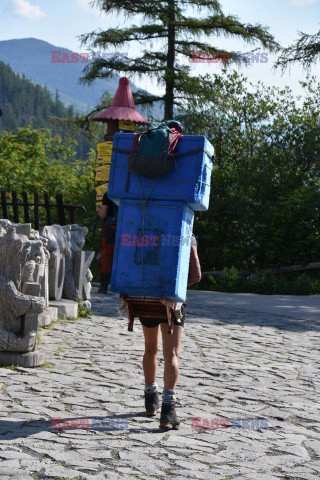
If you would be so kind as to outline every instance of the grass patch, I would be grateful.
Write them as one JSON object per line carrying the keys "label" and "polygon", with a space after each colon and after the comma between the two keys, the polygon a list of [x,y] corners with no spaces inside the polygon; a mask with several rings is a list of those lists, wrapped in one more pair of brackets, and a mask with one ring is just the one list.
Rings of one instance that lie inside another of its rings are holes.
{"label": "grass patch", "polygon": [[53,363],[48,362],[44,362],[38,367],[43,368],[51,368],[55,366]]}
{"label": "grass patch", "polygon": [[18,366],[12,365],[6,365],[2,363],[0,363],[0,368],[5,368],[13,371],[17,370]]}
{"label": "grass patch", "polygon": [[49,325],[41,326],[38,327],[39,329],[43,329],[47,330],[52,329],[55,325],[56,324],[58,323],[58,320],[53,320]]}
{"label": "grass patch", "polygon": [[83,299],[81,296],[78,300],[78,318],[91,318],[92,316],[92,312],[87,310],[85,306],[82,305]]}

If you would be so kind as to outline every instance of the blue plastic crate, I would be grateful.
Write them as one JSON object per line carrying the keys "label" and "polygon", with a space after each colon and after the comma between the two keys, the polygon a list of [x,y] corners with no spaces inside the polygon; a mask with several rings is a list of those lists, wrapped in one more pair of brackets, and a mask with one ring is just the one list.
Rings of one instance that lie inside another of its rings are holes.
{"label": "blue plastic crate", "polygon": [[147,202],[144,214],[142,203],[138,201],[125,199],[120,201],[115,248],[110,289],[114,292],[118,292],[134,297],[158,298],[163,295],[174,301],[185,301],[186,296],[194,212],[184,202],[175,202],[152,200]]}
{"label": "blue plastic crate", "polygon": [[[131,198],[141,198],[140,188],[141,187],[142,196],[151,200],[157,199],[175,201],[181,201],[187,203],[194,211],[199,210],[207,210],[209,205],[211,174],[213,165],[212,158],[214,151],[213,147],[207,139],[203,136],[197,136],[185,135],[180,139],[176,151],[177,155],[195,150],[198,152],[191,154],[178,156],[176,160],[177,168],[173,167],[169,173],[157,179],[154,186],[154,179],[140,176],[140,187],[139,186],[138,175],[132,172],[130,178],[128,192],[125,191],[126,187],[128,168],[128,154],[113,151],[112,155],[108,191],[108,197],[118,204],[120,199]],[[133,143],[134,134],[119,133],[121,134],[115,134],[113,141],[113,148],[130,151]]]}

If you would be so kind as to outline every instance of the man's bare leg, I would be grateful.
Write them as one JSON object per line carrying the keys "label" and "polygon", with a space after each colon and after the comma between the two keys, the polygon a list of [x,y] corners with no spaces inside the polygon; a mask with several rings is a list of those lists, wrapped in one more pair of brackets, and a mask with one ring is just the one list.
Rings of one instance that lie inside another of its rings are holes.
{"label": "man's bare leg", "polygon": [[160,425],[160,429],[167,431],[172,429],[177,430],[180,426],[180,422],[176,414],[175,407],[175,390],[179,375],[179,353],[182,335],[184,328],[182,326],[174,325],[173,334],[171,335],[168,334],[168,324],[161,324],[161,330],[163,342],[164,368],[164,382],[163,401],[161,410]]}
{"label": "man's bare leg", "polygon": [[174,325],[173,334],[171,335],[168,334],[168,323],[161,323],[161,329],[163,344],[164,368],[164,389],[170,389],[175,390],[177,383],[179,375],[179,353],[181,341],[182,336],[184,328],[182,326]]}
{"label": "man's bare leg", "polygon": [[143,367],[145,379],[145,407],[147,416],[155,416],[160,409],[158,394],[158,387],[156,383],[157,363],[157,356],[159,345],[159,324],[158,326],[150,328],[143,326],[143,330],[145,339],[145,351],[143,359]]}
{"label": "man's bare leg", "polygon": [[150,384],[156,382],[157,364],[157,355],[159,348],[159,324],[158,326],[150,328],[143,326],[143,331],[145,339],[145,351],[143,359],[143,369],[146,383]]}

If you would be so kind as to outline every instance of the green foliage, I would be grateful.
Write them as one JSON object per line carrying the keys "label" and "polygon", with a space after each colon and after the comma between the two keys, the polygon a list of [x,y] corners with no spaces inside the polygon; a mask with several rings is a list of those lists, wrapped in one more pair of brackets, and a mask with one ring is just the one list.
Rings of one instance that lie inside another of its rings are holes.
{"label": "green foliage", "polygon": [[225,268],[225,275],[220,278],[219,283],[220,288],[224,291],[232,292],[236,292],[238,288],[239,283],[241,282],[241,278],[239,276],[238,271],[233,265],[229,270]]}
{"label": "green foliage", "polygon": [[3,132],[0,136],[0,189],[10,192],[14,190],[19,194],[24,190],[32,197],[35,190],[41,195],[46,191],[53,200],[56,193],[63,193],[65,203],[84,205],[89,213],[82,219],[86,223],[91,223],[95,217],[95,208],[94,171],[95,153],[92,151],[87,160],[75,160],[74,142],[62,143],[61,137],[57,136],[53,137],[48,129],[42,131],[29,128],[19,128],[16,134],[9,132]]}
{"label": "green foliage", "polygon": [[86,308],[82,303],[83,299],[80,297],[78,300],[78,318],[91,318],[92,316],[92,312],[87,310]]}
{"label": "green foliage", "polygon": [[[69,117],[62,118],[57,116],[52,116],[50,119],[50,124],[62,137],[64,139],[68,141],[72,140],[76,140],[78,143],[86,141],[86,145],[90,145],[95,147],[96,144],[101,141],[106,132],[106,124],[102,125],[100,123],[93,120],[94,116],[109,106],[112,99],[108,91],[105,92],[100,100],[100,104],[92,111],[86,115],[76,115]],[[80,158],[82,152],[80,152]]]}
{"label": "green foliage", "polygon": [[[0,61],[0,92],[1,106],[3,114],[0,118],[0,132],[8,131],[17,132],[18,128],[31,126],[34,129],[42,129],[50,126],[52,135],[60,134],[63,143],[67,143],[72,139],[77,141],[73,148],[80,158],[85,158],[94,144],[103,136],[105,129],[96,122],[90,122],[90,135],[86,135],[88,128],[89,121],[85,115],[74,115],[73,107],[65,107],[61,100],[57,91],[54,99],[47,88],[34,83],[30,80],[13,72],[9,65],[6,65]],[[106,91],[104,99],[109,98]]]}
{"label": "green foliage", "polygon": [[319,60],[320,56],[320,30],[312,35],[301,32],[299,32],[299,38],[293,44],[288,47],[283,49],[281,55],[276,63],[276,67],[281,67],[282,71],[291,66],[293,63],[298,62],[308,69]]}
{"label": "green foliage", "polygon": [[217,278],[209,277],[201,281],[198,288],[203,289],[223,292],[238,293],[251,293],[271,295],[320,295],[320,278],[315,275],[303,273],[304,274],[278,274],[276,275],[254,274],[249,277],[240,276],[237,270],[233,266],[229,269],[225,269],[225,275]]}
{"label": "green foliage", "polygon": [[138,92],[135,97],[137,103],[143,104],[164,101],[165,107],[164,119],[172,119],[174,105],[181,106],[185,104],[185,98],[189,96],[201,98],[204,80],[200,77],[192,76],[190,62],[194,51],[213,53],[229,52],[214,45],[214,37],[227,37],[239,39],[249,45],[260,45],[272,51],[277,49],[278,45],[266,27],[259,24],[242,24],[235,15],[224,15],[219,0],[208,0],[197,2],[193,0],[169,0],[165,2],[161,0],[151,0],[147,2],[122,0],[95,0],[94,2],[104,13],[124,13],[133,23],[120,29],[112,27],[104,31],[94,32],[82,35],[82,42],[94,48],[107,49],[111,46],[118,48],[138,41],[144,50],[135,58],[131,58],[125,62],[115,57],[108,60],[98,59],[86,67],[83,81],[91,83],[97,78],[111,78],[115,72],[135,75],[139,77],[145,76],[156,80],[158,85],[165,87],[165,95],[151,95],[142,91]]}
{"label": "green foliage", "polygon": [[45,361],[46,362],[44,362],[38,366],[41,367],[39,368],[43,368],[46,369],[51,368],[55,366],[53,363]]}
{"label": "green foliage", "polygon": [[[311,292],[313,293],[314,286],[318,289],[319,285],[318,280],[315,285],[314,284],[311,279],[308,275],[304,273],[304,274],[300,275],[296,280],[294,286],[296,290],[296,294],[299,295],[307,295]],[[319,290],[317,293],[320,294]]]}
{"label": "green foliage", "polygon": [[13,371],[17,370],[17,366],[12,365],[10,366],[5,365],[0,363],[0,368],[4,368],[9,369]]}
{"label": "green foliage", "polygon": [[1,107],[4,113],[0,119],[0,131],[10,130],[11,131],[16,131],[18,127],[26,126],[30,125],[34,128],[44,128],[48,126],[49,119],[51,115],[55,115],[59,117],[69,117],[73,115],[73,107],[66,108],[60,99],[58,92],[53,100],[48,89],[39,85],[35,84],[24,76],[14,73],[9,66],[0,61],[0,89]]}
{"label": "green foliage", "polygon": [[320,174],[320,86],[313,77],[303,84],[306,99],[294,98],[289,88],[282,89],[267,87],[260,83],[254,86],[236,73],[212,81],[211,88],[206,87],[202,103],[192,102],[187,113],[180,117],[187,133],[206,134],[214,145],[216,157],[212,177],[210,207],[208,212],[196,212],[195,231],[199,241],[199,256],[203,271],[223,270],[232,266],[240,270],[254,270],[264,268],[306,263],[319,261],[320,241],[320,211],[318,207],[320,200],[319,178]]}

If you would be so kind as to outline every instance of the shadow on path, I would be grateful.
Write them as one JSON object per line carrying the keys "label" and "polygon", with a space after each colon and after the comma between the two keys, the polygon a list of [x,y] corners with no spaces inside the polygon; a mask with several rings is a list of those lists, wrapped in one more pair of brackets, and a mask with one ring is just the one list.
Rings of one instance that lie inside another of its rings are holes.
{"label": "shadow on path", "polygon": [[[217,325],[226,323],[244,325],[253,325],[276,328],[281,330],[295,332],[320,331],[320,296],[296,296],[274,295],[242,294],[238,294],[209,291],[188,290],[187,322],[194,323]],[[92,291],[92,310],[95,316],[118,317],[118,309],[121,304],[118,294],[112,293],[104,297]]]}
{"label": "shadow on path", "polygon": [[28,421],[24,420],[18,421],[0,420],[0,441],[6,441],[15,439],[28,437],[46,431],[55,434],[59,434],[59,432],[78,430],[113,431],[124,431],[137,433],[141,432],[156,433],[164,433],[158,428],[150,428],[137,426],[136,428],[130,427],[128,420],[138,417],[145,417],[145,412],[133,413],[100,417],[52,417],[52,420],[47,420],[41,419]]}

